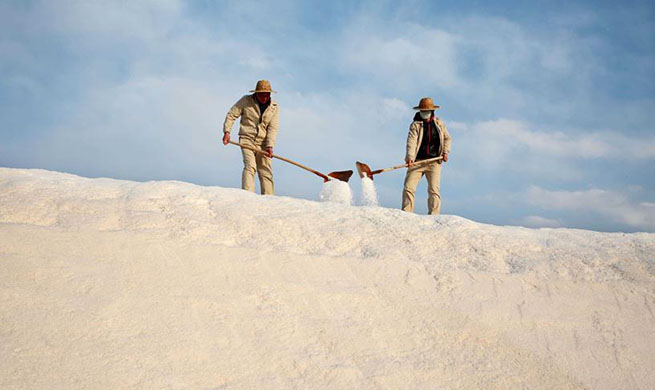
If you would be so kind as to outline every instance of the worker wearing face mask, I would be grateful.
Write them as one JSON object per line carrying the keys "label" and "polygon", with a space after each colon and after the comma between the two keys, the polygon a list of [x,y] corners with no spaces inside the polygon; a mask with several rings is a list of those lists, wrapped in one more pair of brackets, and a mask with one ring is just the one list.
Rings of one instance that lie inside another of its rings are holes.
{"label": "worker wearing face mask", "polygon": [[[432,98],[426,97],[421,99],[418,106],[414,107],[417,111],[410,126],[407,140],[405,161],[408,165],[402,196],[402,210],[410,212],[414,211],[414,194],[419,181],[425,174],[428,184],[428,212],[432,215],[439,214],[441,209],[440,186],[441,162],[448,162],[448,157],[451,147],[451,141],[450,136],[443,121],[434,115],[434,111],[441,107],[434,105]],[[422,164],[414,164],[422,160],[432,159],[440,156],[442,160]]]}
{"label": "worker wearing face mask", "polygon": [[267,155],[258,154],[246,148],[242,148],[244,167],[242,173],[242,189],[253,192],[255,191],[254,175],[256,171],[259,177],[261,193],[265,195],[274,195],[273,174],[271,160],[279,125],[279,110],[278,103],[271,99],[272,88],[270,82],[266,80],[258,80],[255,90],[251,90],[251,94],[243,96],[227,113],[223,127],[223,144],[227,145],[230,141],[230,132],[235,121],[240,117],[239,140],[241,144],[265,150]]}

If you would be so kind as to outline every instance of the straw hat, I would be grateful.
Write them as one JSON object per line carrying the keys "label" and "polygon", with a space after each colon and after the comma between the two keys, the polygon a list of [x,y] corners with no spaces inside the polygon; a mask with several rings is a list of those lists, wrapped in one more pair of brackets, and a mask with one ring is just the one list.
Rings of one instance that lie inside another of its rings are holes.
{"label": "straw hat", "polygon": [[262,92],[266,92],[271,93],[271,92],[275,93],[277,92],[272,90],[270,82],[267,80],[259,80],[256,85],[256,89],[249,91],[255,93]]}
{"label": "straw hat", "polygon": [[418,110],[424,111],[431,110],[436,110],[440,108],[440,106],[435,106],[432,99],[428,97],[423,97],[420,101],[418,106],[413,107],[413,109]]}

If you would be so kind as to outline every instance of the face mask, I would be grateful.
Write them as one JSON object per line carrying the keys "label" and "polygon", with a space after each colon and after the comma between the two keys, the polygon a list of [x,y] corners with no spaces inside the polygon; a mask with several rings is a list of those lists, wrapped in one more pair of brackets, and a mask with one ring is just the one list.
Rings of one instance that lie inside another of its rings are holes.
{"label": "face mask", "polygon": [[267,103],[270,98],[270,93],[256,93],[255,96],[259,103],[262,104]]}
{"label": "face mask", "polygon": [[431,118],[432,112],[430,111],[420,111],[420,115],[423,120],[427,120]]}

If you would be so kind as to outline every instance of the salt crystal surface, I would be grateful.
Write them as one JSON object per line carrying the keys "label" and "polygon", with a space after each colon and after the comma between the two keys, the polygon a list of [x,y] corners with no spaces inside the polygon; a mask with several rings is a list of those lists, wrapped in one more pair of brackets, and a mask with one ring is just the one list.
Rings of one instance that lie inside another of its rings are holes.
{"label": "salt crystal surface", "polygon": [[[263,197],[238,189],[200,186],[173,181],[140,183],[107,179],[92,179],[41,170],[0,169],[0,345],[6,358],[0,365],[0,389],[46,388],[50,390],[126,388],[126,383],[139,383],[138,388],[160,388],[183,382],[190,388],[325,388],[325,377],[335,389],[399,388],[422,389],[438,382],[457,389],[653,389],[655,381],[652,357],[655,345],[653,254],[655,250],[655,233],[602,233],[573,229],[532,229],[482,224],[453,215],[423,216],[380,207],[359,208],[280,197]],[[320,200],[351,203],[349,184],[333,180],[325,184]],[[216,350],[222,353],[198,359]]]}

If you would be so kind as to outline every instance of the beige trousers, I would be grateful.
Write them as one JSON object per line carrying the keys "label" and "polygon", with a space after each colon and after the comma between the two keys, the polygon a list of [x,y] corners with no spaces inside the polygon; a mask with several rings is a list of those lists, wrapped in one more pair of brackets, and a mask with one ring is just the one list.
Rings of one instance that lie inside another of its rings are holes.
{"label": "beige trousers", "polygon": [[424,174],[426,176],[428,184],[428,212],[432,215],[436,215],[440,213],[441,202],[440,201],[440,176],[441,164],[438,162],[433,162],[428,164],[415,166],[408,168],[405,179],[402,197],[402,211],[413,212],[414,208],[414,195],[417,185]]}
{"label": "beige trousers", "polygon": [[[266,195],[274,195],[274,188],[272,166],[272,159],[248,149],[242,148],[244,167],[242,173],[242,189],[253,192],[255,191],[254,175],[257,171],[259,179],[261,194]],[[263,142],[254,142],[245,138],[240,138],[240,143],[258,148],[263,150]]]}

